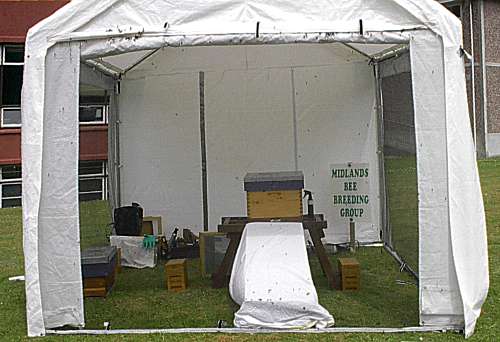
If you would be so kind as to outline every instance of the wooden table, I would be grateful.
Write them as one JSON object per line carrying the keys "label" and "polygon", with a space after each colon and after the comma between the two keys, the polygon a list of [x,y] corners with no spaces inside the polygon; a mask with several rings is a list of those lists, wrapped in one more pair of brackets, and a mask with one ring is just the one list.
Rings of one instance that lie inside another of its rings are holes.
{"label": "wooden table", "polygon": [[[217,270],[212,276],[212,286],[215,288],[221,288],[227,286],[228,282],[228,273],[232,268],[235,256],[246,224],[250,222],[261,222],[266,220],[251,220],[246,217],[223,217],[217,231],[226,233],[230,241],[222,262]],[[330,289],[335,289],[335,279],[333,269],[321,240],[325,236],[323,230],[327,228],[327,224],[322,214],[316,214],[312,217],[305,215],[296,220],[284,219],[279,222],[302,222],[304,229],[308,230],[315,248],[315,253],[319,260],[323,272],[327,278]]]}

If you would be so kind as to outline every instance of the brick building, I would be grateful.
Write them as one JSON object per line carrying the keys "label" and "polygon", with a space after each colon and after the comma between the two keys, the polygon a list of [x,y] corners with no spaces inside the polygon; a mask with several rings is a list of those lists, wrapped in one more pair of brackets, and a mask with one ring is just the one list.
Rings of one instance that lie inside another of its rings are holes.
{"label": "brick building", "polygon": [[[18,1],[0,1],[0,196],[0,208],[17,206],[21,206],[21,113],[20,108],[23,73],[24,43],[28,29],[39,21],[48,16],[68,2],[58,0]],[[101,90],[81,85],[80,110],[80,200],[106,199],[107,195],[106,175],[107,147],[107,118],[108,96]]]}
{"label": "brick building", "polygon": [[[437,0],[462,20],[464,41],[463,48],[469,56],[466,66],[466,73],[472,131],[476,144],[477,155],[481,158],[500,155],[500,18],[500,1],[494,0]],[[414,153],[415,149],[413,106],[411,95],[411,76],[409,71],[385,78],[383,82],[384,104],[384,122],[386,150],[390,153],[396,151]]]}

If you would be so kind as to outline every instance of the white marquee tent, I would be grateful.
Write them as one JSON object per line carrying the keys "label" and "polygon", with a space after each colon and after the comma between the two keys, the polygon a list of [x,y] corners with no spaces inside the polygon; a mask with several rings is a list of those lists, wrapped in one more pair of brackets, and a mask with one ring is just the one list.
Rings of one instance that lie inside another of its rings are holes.
{"label": "white marquee tent", "polygon": [[[78,184],[78,104],[79,82],[111,90],[110,131],[110,185],[113,205],[141,202],[148,214],[166,216],[170,227],[214,228],[221,216],[244,215],[242,178],[247,171],[304,170],[306,187],[314,191],[317,209],[332,221],[329,165],[338,162],[356,162],[370,165],[371,222],[359,225],[358,238],[364,242],[377,241],[384,224],[380,147],[380,73],[397,72],[398,64],[390,57],[409,50],[413,89],[418,165],[419,215],[419,275],[420,325],[427,326],[456,326],[472,334],[488,289],[488,264],[484,211],[468,114],[460,22],[433,0],[244,1],[240,0],[188,1],[114,0],[75,0],[31,29],[28,35],[22,103],[23,213],[28,335],[44,335],[47,329],[65,325],[84,326],[79,237]],[[343,228],[329,227],[327,240],[343,243],[348,238]]]}

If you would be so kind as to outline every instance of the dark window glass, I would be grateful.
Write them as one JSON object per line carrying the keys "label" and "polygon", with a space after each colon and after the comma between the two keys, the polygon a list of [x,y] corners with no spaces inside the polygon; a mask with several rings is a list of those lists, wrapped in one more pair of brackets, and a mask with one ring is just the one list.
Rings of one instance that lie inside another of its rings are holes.
{"label": "dark window glass", "polygon": [[8,45],[4,47],[5,53],[5,58],[4,63],[23,63],[24,61],[24,46],[20,45]]}
{"label": "dark window glass", "polygon": [[80,194],[79,196],[79,200],[82,201],[89,201],[98,200],[102,200],[102,193],[98,192],[100,193],[92,193]]}
{"label": "dark window glass", "polygon": [[99,161],[81,161],[79,164],[79,175],[103,174],[103,163]]}
{"label": "dark window glass", "polygon": [[20,207],[22,202],[21,198],[17,198],[15,199],[3,199],[2,202],[2,206],[3,208],[16,207]]}
{"label": "dark window glass", "polygon": [[104,106],[93,106],[81,105],[79,109],[79,121],[82,122],[104,122]]}
{"label": "dark window glass", "polygon": [[2,111],[2,126],[6,126],[21,125],[21,110],[18,108],[3,108]]}
{"label": "dark window glass", "polygon": [[80,105],[105,105],[109,103],[108,97],[104,95],[96,95],[92,96],[88,95],[83,95],[85,96],[80,96],[79,101]]}
{"label": "dark window glass", "polygon": [[21,102],[21,93],[23,78],[23,65],[2,65],[3,70],[2,81],[2,99],[1,103],[4,105],[20,106]]}
{"label": "dark window glass", "polygon": [[455,6],[450,6],[449,9],[453,14],[459,18],[461,17],[461,9],[460,5],[453,5]]}
{"label": "dark window glass", "polygon": [[2,169],[2,179],[6,180],[9,179],[20,179],[22,176],[22,170],[20,165],[12,165],[8,166],[3,166]]}
{"label": "dark window glass", "polygon": [[3,198],[14,197],[20,197],[21,195],[22,189],[21,184],[3,184],[2,187],[2,196]]}
{"label": "dark window glass", "polygon": [[102,192],[102,179],[81,179],[79,182],[79,192],[83,193],[88,192]]}

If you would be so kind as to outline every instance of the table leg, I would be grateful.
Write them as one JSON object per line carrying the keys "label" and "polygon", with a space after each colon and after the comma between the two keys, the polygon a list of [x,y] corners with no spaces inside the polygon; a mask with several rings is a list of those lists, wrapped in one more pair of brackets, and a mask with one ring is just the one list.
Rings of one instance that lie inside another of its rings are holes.
{"label": "table leg", "polygon": [[320,235],[317,229],[310,229],[309,232],[313,242],[315,248],[315,252],[319,260],[322,269],[327,278],[329,285],[331,289],[335,289],[335,277],[333,269],[321,240]]}
{"label": "table leg", "polygon": [[212,288],[221,288],[227,286],[227,276],[228,270],[232,267],[234,260],[241,238],[241,233],[233,234],[231,233],[227,235],[230,239],[229,244],[223,259],[216,272],[212,276]]}

